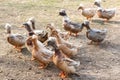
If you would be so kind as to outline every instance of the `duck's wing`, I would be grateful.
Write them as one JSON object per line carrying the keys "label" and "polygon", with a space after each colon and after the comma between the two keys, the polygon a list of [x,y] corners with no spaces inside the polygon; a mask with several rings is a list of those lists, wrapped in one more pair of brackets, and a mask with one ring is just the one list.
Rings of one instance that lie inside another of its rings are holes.
{"label": "duck's wing", "polygon": [[82,28],[82,24],[73,22],[69,22],[70,25],[72,29],[81,29]]}
{"label": "duck's wing", "polygon": [[65,57],[65,58],[61,60],[65,61],[65,63],[69,66],[79,66],[80,64],[80,62],[72,60],[72,59]]}
{"label": "duck's wing", "polygon": [[112,8],[114,9],[103,9],[103,11],[102,11],[104,15],[108,15],[111,16],[115,14],[116,8]]}
{"label": "duck's wing", "polygon": [[88,8],[84,10],[85,13],[89,15],[94,14],[96,13],[94,12],[98,11],[94,8]]}
{"label": "duck's wing", "polygon": [[25,41],[27,38],[27,37],[20,34],[15,34],[13,35],[16,41],[23,43],[25,43]]}

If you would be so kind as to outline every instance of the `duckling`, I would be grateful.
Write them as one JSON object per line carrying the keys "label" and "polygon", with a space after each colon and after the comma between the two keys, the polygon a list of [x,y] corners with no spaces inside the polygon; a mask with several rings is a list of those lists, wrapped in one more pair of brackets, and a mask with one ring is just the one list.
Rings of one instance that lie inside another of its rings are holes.
{"label": "duckling", "polygon": [[75,34],[76,37],[80,31],[81,32],[83,28],[83,22],[82,24],[78,23],[75,23],[70,20],[66,13],[65,9],[61,9],[59,13],[60,16],[63,16],[63,26],[64,30],[68,31],[70,35],[73,33]]}
{"label": "duckling", "polygon": [[[33,31],[35,34],[36,35],[38,36],[38,40],[42,42],[42,43],[46,41],[48,38],[48,32],[47,32],[43,30],[37,30],[31,29],[31,31]],[[25,26],[30,26],[34,24],[30,21],[28,21],[21,26],[27,28],[29,27],[27,27]],[[30,31],[26,30],[29,32],[30,32]]]}
{"label": "duckling", "polygon": [[32,43],[33,47],[32,52],[32,58],[38,60],[40,63],[41,64],[39,68],[41,69],[42,68],[46,68],[49,63],[53,61],[52,60],[53,52],[47,49],[44,44],[39,41],[38,42],[38,37],[35,35],[33,35],[32,38]]}
{"label": "duckling", "polygon": [[97,12],[98,17],[101,18],[105,19],[105,22],[109,21],[111,18],[115,16],[116,8],[107,9],[103,9],[100,4],[100,2],[96,1],[95,0],[94,5],[96,5],[98,7]]}
{"label": "duckling", "polygon": [[90,40],[92,41],[88,44],[93,44],[91,43],[96,42],[98,44],[104,40],[106,36],[107,30],[108,29],[101,30],[95,29],[91,29],[89,25],[89,21],[85,21],[84,27],[85,26],[87,30],[86,35],[89,40]]}
{"label": "duckling", "polygon": [[22,48],[25,44],[26,38],[26,36],[25,35],[17,34],[15,34],[11,33],[11,27],[12,27],[8,22],[5,26],[5,27],[7,31],[7,39],[8,43],[9,43],[14,46],[14,48],[18,50],[20,53]]}
{"label": "duckling", "polygon": [[73,74],[77,74],[77,73],[76,70],[77,72],[77,67],[79,67],[80,63],[81,62],[75,61],[69,58],[65,55],[62,53],[62,50],[61,52],[57,45],[55,41],[53,40],[49,40],[47,43],[48,45],[53,47],[55,52],[53,56],[53,63],[61,70],[61,74],[60,72],[59,75],[61,78],[64,78],[68,76],[68,74],[73,73]]}
{"label": "duckling", "polygon": [[96,12],[96,9],[94,8],[86,8],[82,5],[84,4],[80,4],[78,8],[78,10],[81,9],[82,11],[82,15],[88,19],[86,20],[91,20],[92,17],[95,16]]}
{"label": "duckling", "polygon": [[54,24],[52,22],[51,24],[47,24],[47,27],[45,28],[49,28],[51,30],[51,34],[53,30],[54,32],[56,30],[61,37],[65,40],[66,40],[70,37],[69,36],[67,32],[62,32],[58,29],[55,29]]}

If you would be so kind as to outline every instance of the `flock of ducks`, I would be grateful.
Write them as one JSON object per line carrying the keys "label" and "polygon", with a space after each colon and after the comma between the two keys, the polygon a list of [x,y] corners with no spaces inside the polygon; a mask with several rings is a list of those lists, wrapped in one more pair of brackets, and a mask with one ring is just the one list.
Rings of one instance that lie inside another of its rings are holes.
{"label": "flock of ducks", "polygon": [[22,49],[25,45],[29,52],[30,51],[32,56],[31,59],[32,60],[38,60],[40,64],[39,68],[46,68],[49,63],[53,62],[61,71],[59,75],[62,78],[66,78],[69,73],[73,73],[77,74],[77,67],[79,67],[80,63],[79,61],[76,61],[70,58],[72,57],[79,53],[80,46],[76,46],[66,40],[70,37],[68,36],[72,35],[72,34],[76,36],[78,35],[78,33],[82,31],[84,27],[87,29],[86,36],[89,40],[91,40],[90,44],[96,43],[98,44],[103,41],[106,35],[107,31],[108,30],[91,29],[89,25],[90,25],[89,20],[97,13],[99,17],[107,20],[111,19],[115,14],[115,9],[106,9],[102,8],[99,1],[97,0],[96,0],[94,4],[98,7],[97,11],[95,8],[84,8],[84,6],[80,4],[78,10],[81,9],[82,11],[82,15],[88,20],[86,20],[81,23],[76,23],[71,21],[67,15],[67,14],[64,8],[59,11],[59,15],[63,17],[63,27],[66,32],[61,32],[60,30],[56,29],[54,25],[52,24],[47,24],[46,29],[47,27],[50,31],[50,34],[48,34],[48,32],[44,30],[37,30],[35,27],[35,20],[33,17],[28,19],[21,27],[25,28],[27,32],[28,35],[16,34],[11,32],[11,25],[7,23],[5,26],[5,27],[7,31],[7,42],[14,46],[14,48],[21,52]]}

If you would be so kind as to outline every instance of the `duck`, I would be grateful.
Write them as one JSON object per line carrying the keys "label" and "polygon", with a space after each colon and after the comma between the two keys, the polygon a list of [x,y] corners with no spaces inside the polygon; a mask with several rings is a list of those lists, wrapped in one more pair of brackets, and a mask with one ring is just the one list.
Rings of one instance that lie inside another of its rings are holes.
{"label": "duck", "polygon": [[48,32],[44,30],[37,30],[35,26],[35,18],[33,17],[29,18],[28,21],[30,21],[32,25],[33,32],[37,35],[38,35],[38,39],[42,42],[45,42],[48,38]]}
{"label": "duck", "polygon": [[[27,23],[22,24],[26,26],[24,26],[25,28],[28,32],[28,36],[26,40],[25,45],[28,51],[31,53],[33,48],[32,40],[32,36],[35,35],[35,34],[31,28]],[[31,60],[34,60],[32,57]]]}
{"label": "duck", "polygon": [[98,7],[97,12],[98,17],[106,20],[103,22],[108,22],[110,19],[114,17],[116,12],[116,8],[112,8],[106,9],[102,8],[100,2],[95,1],[94,4],[95,5]]}
{"label": "duck", "polygon": [[41,69],[46,68],[49,63],[52,62],[52,57],[54,52],[46,48],[44,44],[38,40],[38,36],[34,35],[32,37],[32,43],[33,47],[32,52],[32,56],[33,60],[38,60],[40,64],[39,68]]}
{"label": "duck", "polygon": [[85,8],[83,4],[80,4],[78,8],[79,11],[81,9],[82,10],[81,14],[85,17],[86,17],[87,20],[91,20],[91,18],[95,16],[96,12],[96,8]]}
{"label": "duck", "polygon": [[115,14],[116,8],[108,9],[104,9],[99,7],[97,11],[97,13],[100,19],[101,18],[105,19],[105,22],[108,22],[111,18],[115,16]]}
{"label": "duck", "polygon": [[72,57],[78,54],[79,51],[82,46],[82,44],[78,46],[73,44],[74,43],[71,43],[67,41],[66,41],[62,38],[61,37],[55,29],[55,31],[53,30],[51,34],[51,36],[56,38],[56,41],[60,50],[66,55],[69,57]]}
{"label": "duck", "polygon": [[54,65],[55,63],[55,67],[56,65],[58,69],[59,68],[61,71],[59,74],[59,75],[61,78],[65,78],[69,75],[67,74],[72,74],[70,73],[75,74],[79,74],[77,73],[77,69],[80,65],[80,62],[78,61],[73,60],[69,58],[65,55],[64,55],[60,49],[58,47],[55,41],[56,40],[51,40],[54,38],[50,38],[52,39],[48,41],[47,44],[48,46],[52,46],[54,48],[54,52],[53,59],[52,58]]}
{"label": "duck", "polygon": [[[43,30],[35,30],[31,28],[31,30],[35,33],[35,35],[39,36],[38,37],[38,40],[42,42],[43,44],[48,38],[48,32],[47,32]],[[26,22],[22,24],[24,25],[20,26],[25,28],[26,26],[30,26],[31,27],[31,24],[33,28],[33,23],[29,20]],[[29,32],[31,31],[26,30]],[[35,23],[34,22],[34,24],[35,24]],[[35,27],[35,26],[34,25],[34,27]]]}
{"label": "duck", "polygon": [[105,38],[107,33],[107,29],[102,30],[96,29],[91,29],[89,25],[89,21],[85,21],[84,27],[85,26],[87,30],[86,35],[86,37],[90,40],[92,41],[88,44],[94,44],[92,43],[100,44]]}
{"label": "duck", "polygon": [[8,23],[6,23],[5,28],[7,32],[7,42],[14,46],[14,47],[18,52],[22,52],[21,51],[25,44],[26,40],[27,37],[24,35],[16,33],[16,34],[11,32],[12,25]]}
{"label": "duck", "polygon": [[51,36],[56,38],[57,44],[65,44],[67,47],[72,48],[77,48],[79,46],[73,45],[73,43],[71,43],[63,39],[58,33],[58,31],[54,30],[52,30],[51,35]]}
{"label": "duck", "polygon": [[47,24],[46,30],[47,29],[49,28],[52,34],[52,31],[57,31],[60,36],[65,40],[69,39],[69,36],[67,32],[63,32],[59,29],[56,29],[54,23],[49,23],[51,24]]}
{"label": "duck", "polygon": [[62,16],[63,16],[63,26],[64,30],[68,31],[69,33],[70,36],[72,33],[77,37],[78,33],[82,31],[83,27],[83,23],[76,23],[71,21],[67,15],[65,9],[62,9],[59,11],[59,15]]}

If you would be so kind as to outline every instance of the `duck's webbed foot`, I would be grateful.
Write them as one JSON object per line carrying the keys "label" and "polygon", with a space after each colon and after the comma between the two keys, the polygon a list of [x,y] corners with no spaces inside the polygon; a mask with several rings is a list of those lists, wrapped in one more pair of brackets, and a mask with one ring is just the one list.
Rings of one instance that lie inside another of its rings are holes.
{"label": "duck's webbed foot", "polygon": [[33,55],[31,58],[31,61],[35,60],[35,57]]}
{"label": "duck's webbed foot", "polygon": [[95,42],[92,41],[87,43],[89,44],[87,45],[91,45]]}
{"label": "duck's webbed foot", "polygon": [[40,66],[37,68],[42,69],[43,69],[47,67],[48,64],[40,63]]}
{"label": "duck's webbed foot", "polygon": [[62,71],[63,72],[59,73],[59,76],[62,78],[66,78],[67,76],[67,74],[66,73]]}
{"label": "duck's webbed foot", "polygon": [[19,52],[21,52],[22,48],[20,47],[14,46],[14,50],[15,49]]}

